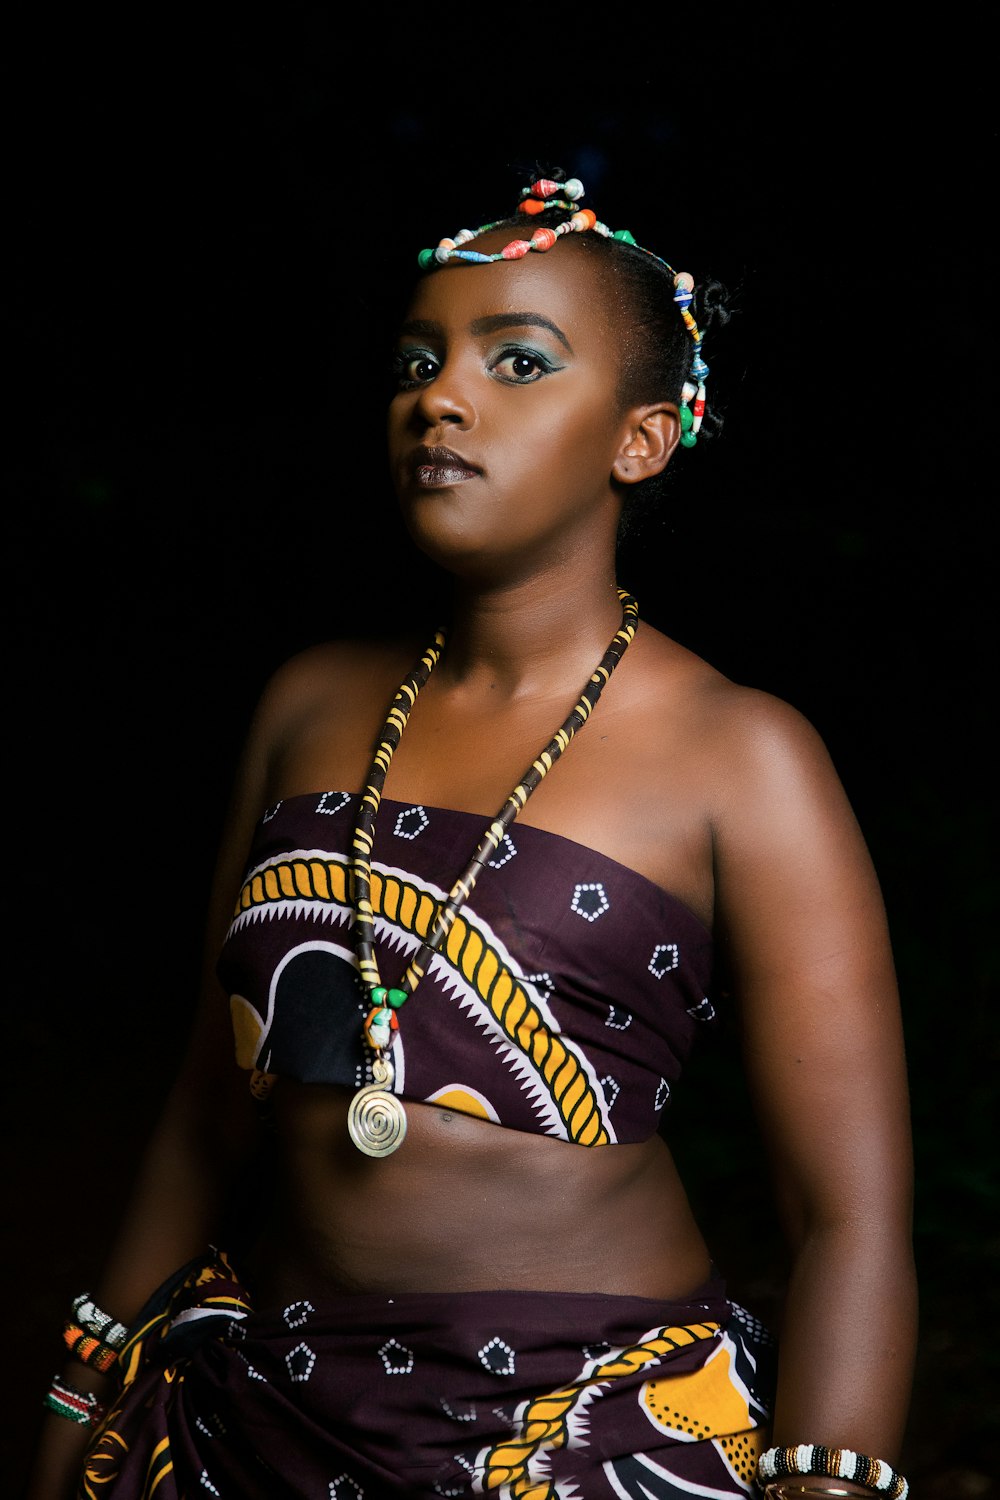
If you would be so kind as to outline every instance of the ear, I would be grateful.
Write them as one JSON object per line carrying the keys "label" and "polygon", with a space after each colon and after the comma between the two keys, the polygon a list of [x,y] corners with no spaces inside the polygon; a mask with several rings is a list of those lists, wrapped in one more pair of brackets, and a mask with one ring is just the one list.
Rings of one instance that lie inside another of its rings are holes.
{"label": "ear", "polygon": [[620,482],[628,484],[638,483],[663,471],[680,439],[681,427],[678,407],[672,403],[662,402],[631,408],[624,418],[624,437],[612,469],[612,476]]}

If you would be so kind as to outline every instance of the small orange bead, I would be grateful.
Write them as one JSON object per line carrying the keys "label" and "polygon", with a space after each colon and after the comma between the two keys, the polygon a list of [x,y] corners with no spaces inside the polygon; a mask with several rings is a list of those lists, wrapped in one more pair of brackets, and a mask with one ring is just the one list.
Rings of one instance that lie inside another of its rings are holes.
{"label": "small orange bead", "polygon": [[519,206],[520,210],[530,215],[535,215],[543,211],[547,206],[545,202],[535,199],[529,198],[522,201]]}
{"label": "small orange bead", "polygon": [[549,228],[543,227],[536,230],[532,235],[531,240],[533,245],[539,250],[547,250],[553,246],[558,238],[555,232]]}
{"label": "small orange bead", "polygon": [[592,209],[584,209],[576,212],[571,216],[570,222],[574,230],[578,232],[586,230],[592,229],[596,223],[596,215]]}

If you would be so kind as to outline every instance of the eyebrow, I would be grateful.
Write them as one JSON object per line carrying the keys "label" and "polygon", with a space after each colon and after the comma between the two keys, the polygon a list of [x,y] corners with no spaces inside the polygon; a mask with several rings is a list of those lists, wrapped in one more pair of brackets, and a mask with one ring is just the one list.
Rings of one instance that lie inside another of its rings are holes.
{"label": "eyebrow", "polygon": [[544,328],[553,334],[569,353],[573,352],[569,341],[561,330],[555,323],[541,315],[528,312],[514,312],[514,313],[490,316],[475,320],[471,326],[471,330],[474,335],[494,333],[504,329],[529,326]]}
{"label": "eyebrow", "polygon": [[[511,328],[526,327],[539,327],[551,332],[569,353],[573,353],[571,344],[561,329],[552,321],[539,314],[527,312],[512,312],[514,313],[493,315],[475,320],[470,326],[471,333],[476,336],[493,333]],[[417,319],[405,322],[400,329],[400,335],[442,337],[443,330],[440,324],[431,320]]]}

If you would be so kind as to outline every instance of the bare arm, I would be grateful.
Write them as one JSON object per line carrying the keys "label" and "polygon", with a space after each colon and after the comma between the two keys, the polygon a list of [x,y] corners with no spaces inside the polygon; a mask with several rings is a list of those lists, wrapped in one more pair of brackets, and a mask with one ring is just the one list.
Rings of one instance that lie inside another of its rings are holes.
{"label": "bare arm", "polygon": [[840,1445],[892,1461],[898,1452],[908,1407],[915,1339],[916,1295],[911,1244],[911,1153],[907,1088],[899,1005],[883,905],[871,861],[839,780],[817,735],[791,708],[760,695],[746,693],[716,830],[716,855],[720,926],[737,990],[749,1083],[773,1170],[778,1206],[793,1260],[782,1332],[774,1442]]}
{"label": "bare arm", "polygon": [[[146,1150],[110,1256],[97,1285],[88,1285],[98,1303],[124,1324],[132,1321],[154,1289],[182,1264],[218,1240],[230,1197],[254,1138],[254,1123],[246,1076],[235,1067],[227,1000],[215,976],[215,963],[231,914],[255,820],[265,803],[270,757],[294,691],[293,673],[275,679],[259,706],[239,771],[216,866],[206,930],[201,995],[183,1062]],[[44,1421],[37,1460],[27,1493],[28,1500],[63,1500],[73,1494],[88,1431],[54,1415]],[[72,1360],[63,1369],[64,1378],[79,1389],[92,1390],[102,1399],[109,1385],[106,1378]],[[89,1273],[81,1271],[81,1291]]]}

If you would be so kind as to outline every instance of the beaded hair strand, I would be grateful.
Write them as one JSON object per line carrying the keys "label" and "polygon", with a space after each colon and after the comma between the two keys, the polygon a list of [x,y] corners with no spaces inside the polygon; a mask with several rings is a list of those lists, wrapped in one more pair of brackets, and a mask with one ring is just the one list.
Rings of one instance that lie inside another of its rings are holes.
{"label": "beaded hair strand", "polygon": [[690,379],[683,382],[680,406],[682,446],[694,447],[705,415],[706,381],[710,370],[702,355],[703,336],[691,311],[696,285],[690,272],[677,272],[666,260],[639,244],[628,230],[612,230],[599,220],[592,209],[577,207],[585,192],[582,182],[575,177],[562,181],[541,177],[522,190],[518,211],[532,217],[550,209],[565,210],[569,216],[552,227],[537,227],[529,239],[515,238],[497,252],[488,254],[464,248],[469,242],[507,223],[502,219],[483,224],[477,230],[460,229],[453,238],[443,238],[436,247],[420,250],[417,261],[422,271],[454,261],[476,264],[519,259],[532,252],[546,253],[565,234],[590,232],[630,245],[665,268],[674,283],[674,301],[694,345]]}

